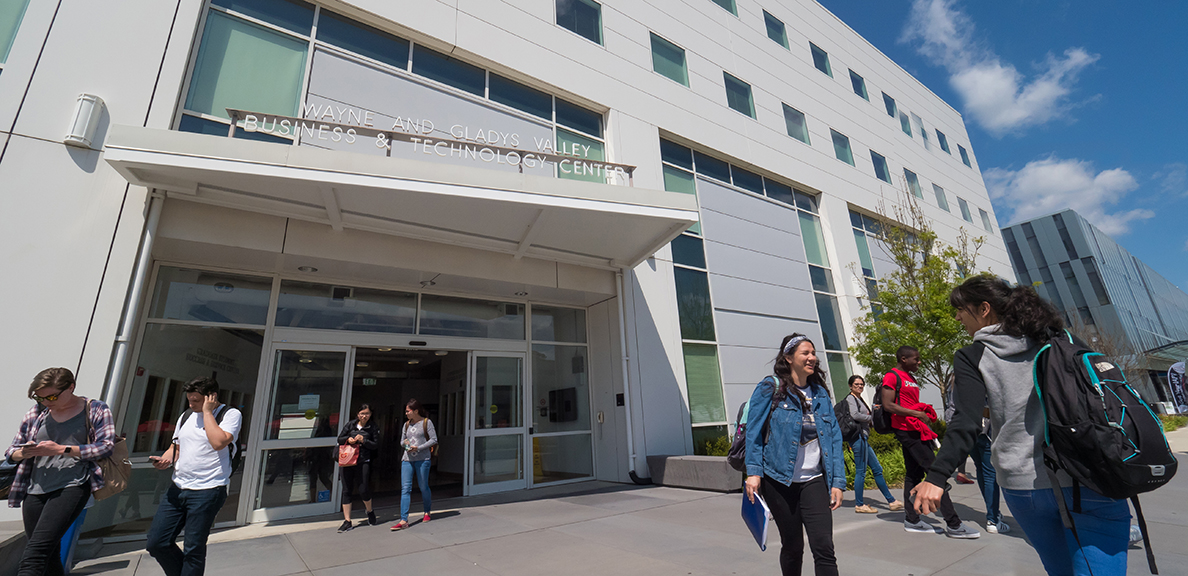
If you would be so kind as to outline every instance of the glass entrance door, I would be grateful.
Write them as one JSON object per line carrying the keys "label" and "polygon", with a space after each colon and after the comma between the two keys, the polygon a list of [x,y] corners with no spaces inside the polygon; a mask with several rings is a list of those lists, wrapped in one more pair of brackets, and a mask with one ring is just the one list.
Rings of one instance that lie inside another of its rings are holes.
{"label": "glass entrance door", "polygon": [[349,346],[302,346],[298,348],[274,347],[271,359],[271,377],[270,388],[262,414],[258,457],[254,459],[252,522],[328,513],[338,509],[336,467],[338,428],[341,424],[353,351]]}
{"label": "glass entrance door", "polygon": [[524,355],[515,353],[471,352],[468,398],[472,399],[468,408],[467,429],[469,442],[465,492],[469,495],[526,488],[525,461],[527,430],[525,422]]}

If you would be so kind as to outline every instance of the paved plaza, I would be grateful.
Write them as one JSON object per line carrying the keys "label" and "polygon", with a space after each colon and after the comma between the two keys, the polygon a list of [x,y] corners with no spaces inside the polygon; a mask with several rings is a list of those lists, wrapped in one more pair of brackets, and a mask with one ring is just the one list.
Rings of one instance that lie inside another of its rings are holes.
{"label": "paved plaza", "polygon": [[[340,516],[228,529],[212,534],[207,574],[214,576],[250,574],[254,576],[380,574],[545,576],[558,574],[635,575],[752,575],[778,573],[778,537],[773,524],[768,550],[760,553],[739,517],[741,495],[593,482],[508,494],[447,500],[437,503],[433,521],[395,533],[388,530],[397,509],[377,509],[384,524],[336,534]],[[841,574],[894,575],[1044,575],[1040,563],[1004,505],[1005,520],[1017,529],[1005,535],[984,534],[971,542],[948,539],[939,533],[944,523],[936,516],[926,519],[939,529],[936,535],[907,533],[902,530],[903,512],[887,512],[876,489],[866,499],[882,509],[878,515],[855,515],[850,491],[842,508],[835,512],[835,540]],[[1182,470],[1170,485],[1142,499],[1162,575],[1188,575],[1188,471]],[[139,542],[86,547],[91,557],[77,564],[74,573],[119,576],[161,575],[161,571]],[[955,485],[952,494],[960,516],[984,529],[984,507],[975,486]],[[1182,463],[1188,463],[1188,432],[1188,428],[1168,435]],[[1145,555],[1139,546],[1132,546],[1129,561],[1130,575],[1147,574]],[[809,559],[803,573],[813,573]]]}

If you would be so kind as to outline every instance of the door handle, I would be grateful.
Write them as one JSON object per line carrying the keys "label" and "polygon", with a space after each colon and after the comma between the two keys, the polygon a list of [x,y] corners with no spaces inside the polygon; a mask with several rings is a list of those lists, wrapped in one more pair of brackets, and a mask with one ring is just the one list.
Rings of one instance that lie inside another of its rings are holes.
{"label": "door handle", "polygon": [[599,424],[603,424],[605,420],[604,412],[600,410],[597,414],[597,421]]}

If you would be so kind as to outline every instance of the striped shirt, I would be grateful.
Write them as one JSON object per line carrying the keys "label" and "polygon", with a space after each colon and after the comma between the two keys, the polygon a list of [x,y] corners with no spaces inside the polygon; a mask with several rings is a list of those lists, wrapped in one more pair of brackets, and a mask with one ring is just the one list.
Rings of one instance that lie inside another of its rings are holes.
{"label": "striped shirt", "polygon": [[[111,456],[116,436],[112,412],[103,401],[88,399],[92,432],[91,443],[79,447],[80,460],[89,461],[91,468],[90,487],[93,492],[103,487],[104,481],[98,460]],[[11,445],[5,452],[5,457],[10,459],[13,453],[27,443],[34,441],[49,414],[49,410],[35,404],[25,415]],[[26,496],[31,483],[34,461],[33,457],[20,460],[9,494],[9,507],[20,507]]]}

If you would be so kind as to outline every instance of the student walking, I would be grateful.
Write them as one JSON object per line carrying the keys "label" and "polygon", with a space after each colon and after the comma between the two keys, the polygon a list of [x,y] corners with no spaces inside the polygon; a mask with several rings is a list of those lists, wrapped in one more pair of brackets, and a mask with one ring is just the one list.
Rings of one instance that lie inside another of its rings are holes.
{"label": "student walking", "polygon": [[[934,509],[944,493],[945,482],[959,460],[975,446],[981,423],[978,417],[988,400],[990,420],[995,434],[991,452],[1004,500],[1040,557],[1046,571],[1051,575],[1126,574],[1131,515],[1126,501],[1108,498],[1082,486],[1080,490],[1080,512],[1072,511],[1080,543],[1063,525],[1052,485],[1044,469],[1042,445],[1046,420],[1033,384],[1033,360],[1050,331],[1064,328],[1058,311],[1027,286],[1012,287],[1004,280],[981,275],[968,280],[953,290],[949,298],[956,317],[975,341],[957,352],[954,359],[955,383],[955,412],[936,462],[932,465],[925,482],[916,487],[916,506],[922,513]],[[1073,502],[1072,480],[1062,471],[1057,473],[1065,501]]]}
{"label": "student walking", "polygon": [[343,489],[342,506],[344,521],[338,529],[339,533],[349,531],[354,527],[351,518],[351,513],[353,496],[356,491],[362,500],[367,513],[367,525],[375,525],[379,523],[373,510],[372,495],[370,484],[371,460],[378,447],[378,431],[371,419],[372,413],[368,404],[362,404],[355,418],[345,425],[338,436],[339,446],[349,445],[357,447],[358,453],[355,466],[340,466]]}
{"label": "student walking", "polygon": [[748,426],[746,432],[746,497],[753,502],[756,493],[760,493],[770,509],[781,537],[780,565],[783,575],[801,575],[805,533],[808,538],[816,575],[838,575],[834,547],[831,511],[840,507],[846,480],[841,432],[836,421],[824,373],[820,368],[813,343],[803,334],[793,334],[783,339],[775,361],[774,374],[758,384],[749,401],[748,421],[769,424]]}
{"label": "student walking", "polygon": [[[231,460],[242,422],[240,411],[219,402],[219,384],[212,378],[197,378],[186,383],[183,389],[189,408],[178,418],[171,447],[161,456],[149,456],[155,468],[163,470],[173,467],[173,484],[161,501],[147,535],[146,550],[157,560],[166,576],[201,576],[205,571],[207,540],[216,516],[226,500],[231,473]],[[179,549],[175,541],[184,528],[184,549]]]}
{"label": "student walking", "polygon": [[848,380],[851,393],[845,398],[851,418],[859,425],[859,436],[850,444],[855,465],[854,487],[855,497],[855,512],[871,514],[879,512],[874,507],[864,504],[863,494],[867,468],[869,467],[877,486],[886,500],[891,511],[904,510],[903,502],[895,500],[885,481],[881,464],[869,443],[869,432],[872,420],[871,409],[861,394],[865,386],[864,379],[858,375],[851,375]]}
{"label": "student walking", "polygon": [[[936,421],[936,412],[932,406],[919,401],[920,389],[913,376],[920,363],[919,349],[909,346],[901,346],[897,351],[897,367],[885,375],[880,391],[884,408],[891,413],[892,427],[897,440],[901,443],[905,465],[904,502],[911,502],[914,486],[924,479],[935,459],[932,445],[937,436],[927,424]],[[939,508],[946,523],[945,533],[948,537],[960,539],[972,539],[980,537],[980,532],[964,525],[958,516],[947,491],[940,495]],[[905,508],[904,531],[922,533],[934,533],[932,526],[922,521],[916,508],[910,505]]]}
{"label": "student walking", "polygon": [[49,368],[38,373],[29,387],[28,396],[37,403],[26,414],[6,454],[8,460],[19,463],[9,494],[9,507],[21,507],[27,541],[18,568],[18,576],[64,575],[59,542],[82,512],[93,492],[105,486],[98,461],[112,454],[115,438],[112,413],[105,403],[76,396],[74,374],[66,368]]}
{"label": "student walking", "polygon": [[[1000,487],[997,481],[995,469],[991,461],[992,428],[989,418],[988,406],[982,409],[981,426],[974,446],[969,455],[973,460],[977,469],[977,482],[986,507],[986,531],[993,534],[1006,533],[1010,532],[1010,527],[1003,519],[1000,509]],[[952,422],[955,411],[953,395],[955,381],[952,381],[948,391],[948,404],[945,410],[946,422]],[[961,484],[962,476],[959,472],[955,480]],[[963,457],[962,465],[967,461]],[[965,483],[974,483],[968,479]]]}
{"label": "student walking", "polygon": [[392,532],[409,527],[408,519],[411,502],[411,492],[414,473],[422,495],[423,507],[422,523],[431,521],[431,492],[428,484],[431,461],[432,447],[437,444],[436,432],[425,408],[415,399],[410,399],[406,406],[405,414],[408,419],[402,429],[401,444],[403,449],[401,481],[401,506],[400,521],[391,527]]}

